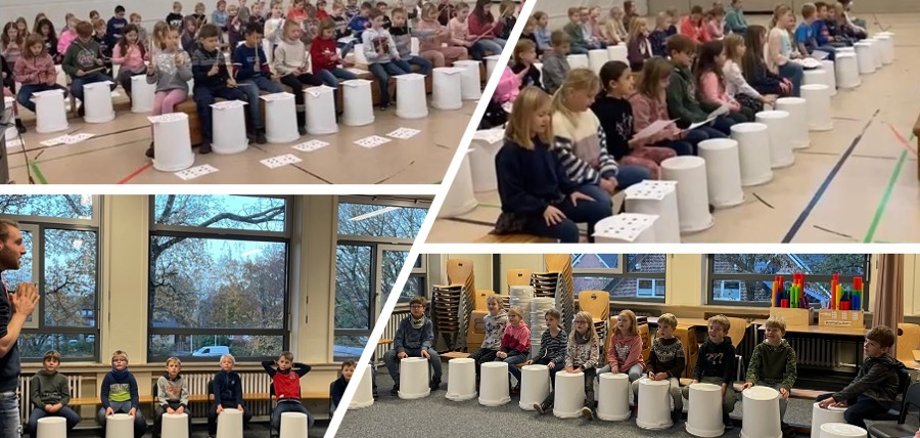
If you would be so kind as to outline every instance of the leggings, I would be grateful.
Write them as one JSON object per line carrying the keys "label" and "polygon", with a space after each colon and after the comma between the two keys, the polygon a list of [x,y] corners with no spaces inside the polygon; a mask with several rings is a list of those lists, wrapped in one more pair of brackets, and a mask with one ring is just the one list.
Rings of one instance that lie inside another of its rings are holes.
{"label": "leggings", "polygon": [[184,90],[180,89],[170,89],[172,90],[157,91],[155,95],[153,115],[159,115],[174,112],[176,106],[186,100],[189,94]]}

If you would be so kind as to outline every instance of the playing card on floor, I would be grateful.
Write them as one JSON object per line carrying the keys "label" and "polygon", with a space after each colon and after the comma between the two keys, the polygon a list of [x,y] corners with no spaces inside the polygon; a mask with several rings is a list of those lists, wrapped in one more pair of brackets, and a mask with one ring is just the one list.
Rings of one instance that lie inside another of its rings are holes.
{"label": "playing card on floor", "polygon": [[304,152],[311,152],[320,149],[329,145],[329,143],[314,139],[307,142],[296,145],[291,148]]}
{"label": "playing card on floor", "polygon": [[175,175],[186,181],[194,179],[207,174],[213,173],[219,170],[211,165],[205,164],[180,171],[175,173]]}
{"label": "playing card on floor", "polygon": [[73,135],[65,136],[64,143],[69,144],[73,144],[84,141],[95,136],[95,134],[85,133],[79,133]]}
{"label": "playing card on floor", "polygon": [[70,136],[64,135],[62,136],[61,136],[46,140],[41,142],[42,145],[47,146],[53,146],[65,143],[66,139]]}
{"label": "playing card on floor", "polygon": [[399,139],[405,140],[413,137],[422,131],[410,128],[401,127],[397,130],[387,134],[387,136]]}
{"label": "playing card on floor", "polygon": [[301,162],[302,160],[296,156],[292,154],[286,154],[262,160],[259,161],[264,165],[272,169],[295,163]]}
{"label": "playing card on floor", "polygon": [[375,136],[371,136],[357,140],[354,143],[365,148],[374,148],[391,141],[390,139],[384,137],[373,135]]}

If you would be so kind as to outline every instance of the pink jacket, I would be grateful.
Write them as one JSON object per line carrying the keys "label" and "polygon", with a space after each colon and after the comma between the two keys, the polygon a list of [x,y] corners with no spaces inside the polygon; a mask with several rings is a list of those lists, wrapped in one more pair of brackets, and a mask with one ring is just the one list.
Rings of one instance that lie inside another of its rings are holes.
{"label": "pink jacket", "polygon": [[529,355],[531,346],[530,341],[531,332],[526,323],[520,322],[517,328],[510,323],[505,326],[501,341],[501,351],[507,352],[512,350],[527,354]]}
{"label": "pink jacket", "polygon": [[[636,92],[629,99],[633,113],[633,126],[635,131],[638,132],[650,125],[657,120],[669,120],[665,94],[658,99],[651,98],[641,93]],[[680,133],[680,129],[674,123],[657,135],[652,137],[648,142],[653,144],[660,141],[673,138]]]}
{"label": "pink jacket", "polygon": [[63,56],[67,51],[72,42],[77,38],[76,32],[66,28],[61,34],[58,40],[58,44],[57,48],[59,53]]}
{"label": "pink jacket", "polygon": [[52,84],[56,81],[57,73],[51,56],[47,54],[40,57],[28,59],[25,57],[21,57],[14,63],[14,77],[16,81],[25,85]]}
{"label": "pink jacket", "polygon": [[721,105],[728,105],[732,111],[739,111],[741,107],[738,101],[726,93],[724,82],[720,81],[718,77],[715,73],[709,71],[701,75],[699,86],[700,101],[705,102],[713,103]]}
{"label": "pink jacket", "polygon": [[497,103],[502,104],[509,102],[513,102],[519,94],[520,86],[520,81],[516,74],[512,71],[510,67],[505,67],[502,73],[499,84],[497,85],[493,99]]}
{"label": "pink jacket", "polygon": [[469,41],[470,32],[469,31],[468,23],[460,22],[458,18],[454,18],[450,20],[448,27],[451,35],[452,45],[458,45],[455,41]]}
{"label": "pink jacket", "polygon": [[706,29],[712,39],[722,39],[723,37],[722,23],[714,19],[707,21],[706,24]]}
{"label": "pink jacket", "polygon": [[690,16],[684,16],[679,22],[679,33],[687,36],[697,43],[704,43],[712,40],[712,36],[710,35],[705,22],[704,22],[698,27],[690,21]]}
{"label": "pink jacket", "polygon": [[113,49],[112,62],[115,64],[120,65],[125,69],[135,72],[139,71],[140,68],[145,67],[144,58],[141,54],[141,50],[137,44],[129,45],[125,54],[121,53],[121,45],[117,43]]}
{"label": "pink jacket", "polygon": [[644,371],[646,367],[642,355],[643,342],[640,336],[623,337],[620,333],[615,333],[611,338],[610,342],[607,347],[607,362],[612,368],[616,367],[618,372],[626,372],[634,365],[639,364]]}

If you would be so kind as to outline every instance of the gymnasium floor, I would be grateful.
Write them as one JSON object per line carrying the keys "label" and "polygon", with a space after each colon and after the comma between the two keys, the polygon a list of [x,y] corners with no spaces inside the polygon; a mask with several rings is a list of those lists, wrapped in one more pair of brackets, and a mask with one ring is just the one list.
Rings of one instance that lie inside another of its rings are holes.
{"label": "gymnasium floor", "polygon": [[[889,243],[920,242],[920,185],[918,181],[917,144],[911,133],[920,111],[920,89],[917,80],[920,75],[920,14],[882,14],[877,17],[881,24],[896,34],[896,61],[874,74],[862,77],[862,85],[854,90],[840,90],[832,99],[834,130],[826,132],[810,132],[811,148],[796,151],[796,163],[791,167],[774,170],[774,180],[767,184],[744,189],[745,201],[742,205],[714,212],[714,227],[702,232],[682,236],[682,242],[789,243],[846,243],[869,242]],[[501,211],[497,191],[476,194],[480,206],[457,219],[437,219],[427,239],[432,243],[474,242],[486,236]],[[864,17],[870,24],[870,34],[881,30],[871,15]],[[762,15],[748,18],[753,24],[767,21]]]}
{"label": "gymnasium floor", "polygon": [[[120,87],[115,91],[122,95],[115,98],[116,119],[106,124],[86,124],[82,119],[70,118],[70,130],[47,134],[36,134],[34,127],[34,116],[27,110],[21,111],[29,131],[23,137],[29,164],[28,171],[21,146],[8,144],[11,177],[18,185],[29,182],[29,172],[36,183],[63,184],[112,184],[116,183],[167,184],[196,183],[283,184],[435,184],[442,180],[476,105],[477,101],[466,101],[459,111],[441,111],[429,106],[429,116],[423,119],[409,120],[397,118],[395,104],[385,112],[375,111],[376,123],[361,127],[348,127],[340,124],[338,134],[322,136],[307,135],[289,144],[253,144],[243,153],[232,155],[195,155],[195,166],[207,164],[217,168],[217,172],[186,181],[171,173],[156,171],[144,153],[152,139],[148,114],[132,114],[124,92]],[[407,140],[395,139],[376,148],[367,149],[352,142],[373,135],[384,136],[402,127],[420,130],[419,134]],[[92,133],[96,136],[74,145],[42,146],[41,141],[72,133]],[[274,169],[261,165],[260,160],[290,153],[300,158],[302,162]],[[314,139],[329,143],[326,147],[310,152],[300,152],[290,147]]]}

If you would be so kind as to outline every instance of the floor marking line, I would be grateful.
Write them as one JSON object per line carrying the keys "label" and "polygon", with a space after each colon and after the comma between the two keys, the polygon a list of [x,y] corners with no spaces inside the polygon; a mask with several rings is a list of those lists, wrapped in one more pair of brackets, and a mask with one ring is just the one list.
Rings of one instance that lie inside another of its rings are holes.
{"label": "floor marking line", "polygon": [[758,200],[765,205],[772,209],[775,209],[775,207],[766,201],[756,193],[752,192],[752,195]]}
{"label": "floor marking line", "polygon": [[857,241],[853,236],[840,232],[836,231],[817,225],[813,225],[814,228],[828,233],[847,238],[855,242]]}
{"label": "floor marking line", "polygon": [[[894,168],[874,214],[872,222],[863,239],[863,243],[871,243],[886,209],[895,185],[905,161],[907,157],[907,150],[903,150]],[[908,147],[908,142],[890,123],[888,125],[892,133],[903,146]],[[911,140],[914,137],[912,133]]]}
{"label": "floor marking line", "polygon": [[328,184],[334,184],[333,182],[321,177],[318,175],[302,167],[295,164],[291,164],[291,166],[302,171],[303,172],[316,178]]}
{"label": "floor marking line", "polygon": [[47,180],[44,176],[37,163],[33,161],[29,162],[29,167],[31,170],[34,177],[38,184],[48,184]]}
{"label": "floor marking line", "polygon": [[147,162],[147,163],[139,167],[133,171],[128,175],[117,182],[116,184],[125,184],[137,176],[153,166],[153,162]]}

